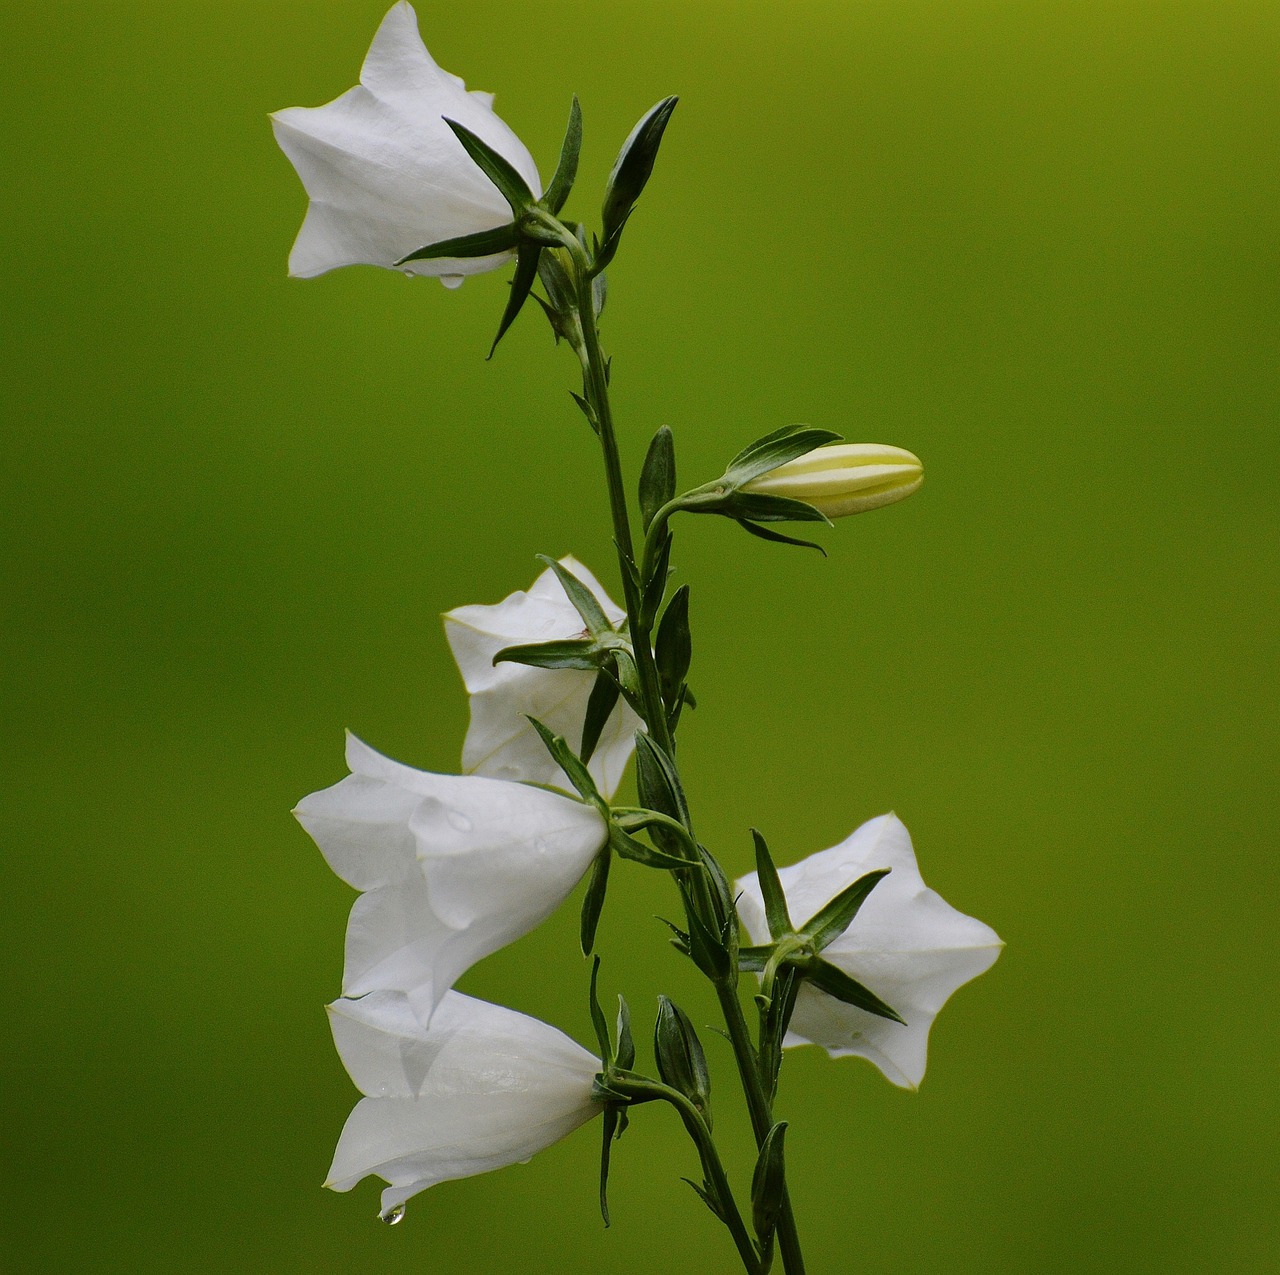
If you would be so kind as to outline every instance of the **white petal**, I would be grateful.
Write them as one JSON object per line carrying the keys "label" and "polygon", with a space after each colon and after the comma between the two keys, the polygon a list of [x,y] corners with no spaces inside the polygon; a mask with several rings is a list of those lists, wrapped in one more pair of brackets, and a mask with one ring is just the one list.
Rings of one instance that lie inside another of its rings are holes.
{"label": "white petal", "polygon": [[[954,909],[922,882],[908,832],[895,815],[884,815],[863,825],[841,844],[778,872],[793,920],[800,927],[831,898],[868,871],[886,867],[892,870],[872,891],[849,929],[826,949],[822,956],[868,987],[906,1019],[906,1027],[842,1003],[808,985],[798,996],[787,1044],[816,1043],[836,1057],[854,1053],[869,1058],[894,1084],[915,1089],[924,1076],[929,1028],[942,1005],[958,987],[991,967],[1003,943],[989,926]],[[768,942],[768,932],[756,874],[739,880],[739,913],[754,942]]]}
{"label": "white petal", "polygon": [[354,1002],[336,1002],[330,1009],[335,1041],[346,1066],[366,1096],[356,1107],[343,1130],[326,1185],[344,1191],[372,1172],[392,1184],[383,1197],[384,1212],[432,1184],[524,1161],[600,1112],[590,1092],[600,1065],[595,1057],[551,1026],[512,1011],[451,992],[443,1001],[429,1029],[422,1029],[401,999],[386,994]]}
{"label": "white petal", "polygon": [[[580,742],[583,719],[596,674],[582,670],[546,670],[508,663],[493,665],[493,656],[504,647],[581,636],[584,625],[553,572],[547,568],[527,592],[516,592],[494,606],[474,605],[457,608],[444,616],[446,635],[470,696],[471,719],[461,761],[466,772],[505,779],[564,786],[567,781],[527,719],[532,715],[576,746]],[[625,703],[619,703],[604,730],[588,768],[606,798],[615,793],[634,747],[634,735],[642,723]],[[625,613],[612,602],[596,578],[571,556],[561,563],[595,595],[611,624],[619,623]]]}
{"label": "white petal", "polygon": [[[470,158],[444,122],[445,115],[480,136],[513,164],[538,195],[541,189],[536,168],[527,150],[480,96],[467,92],[461,81],[438,68],[420,41],[412,8],[401,3],[388,12],[365,61],[361,84],[321,108],[290,108],[271,116],[276,139],[298,172],[312,201],[290,258],[290,273],[306,278],[343,265],[366,263],[390,267],[400,258],[425,244],[507,224],[512,220],[508,204]],[[509,253],[473,260],[441,259],[408,266],[418,274],[456,276],[502,265]]]}
{"label": "white petal", "polygon": [[573,889],[606,841],[607,830],[599,811],[578,801],[526,785],[472,776],[446,776],[416,770],[380,755],[350,735],[346,754],[353,773],[338,784],[303,800],[296,813],[338,875],[364,892],[353,906],[348,924],[343,989],[347,997],[386,989],[405,993],[424,1023],[456,979],[475,962],[529,932],[549,916]]}

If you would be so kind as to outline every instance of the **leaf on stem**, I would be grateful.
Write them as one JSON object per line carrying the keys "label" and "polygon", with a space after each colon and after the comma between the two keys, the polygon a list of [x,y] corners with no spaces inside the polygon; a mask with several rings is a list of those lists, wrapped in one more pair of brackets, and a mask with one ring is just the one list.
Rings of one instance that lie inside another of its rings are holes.
{"label": "leaf on stem", "polygon": [[461,124],[444,116],[444,121],[470,156],[504,197],[517,217],[526,209],[535,203],[533,194],[524,179],[508,161],[481,138]]}
{"label": "leaf on stem", "polygon": [[765,839],[759,831],[753,828],[751,832],[754,842],[758,879],[764,903],[767,922],[771,937],[776,940],[794,932],[789,915],[785,894]]}
{"label": "leaf on stem", "polygon": [[868,872],[843,890],[819,910],[803,927],[803,932],[812,938],[816,951],[821,951],[846,930],[873,889],[891,871],[887,868]]}
{"label": "leaf on stem", "polygon": [[558,214],[566,201],[576,178],[582,139],[582,115],[579,101],[575,93],[572,100],[569,118],[556,171],[542,201],[553,214]]}

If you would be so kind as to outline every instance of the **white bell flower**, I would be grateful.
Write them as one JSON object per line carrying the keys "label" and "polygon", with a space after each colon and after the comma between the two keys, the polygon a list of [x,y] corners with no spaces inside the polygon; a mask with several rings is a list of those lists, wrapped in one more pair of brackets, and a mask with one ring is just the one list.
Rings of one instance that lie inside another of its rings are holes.
{"label": "white bell flower", "polygon": [[[462,768],[467,773],[565,787],[566,778],[527,719],[536,717],[576,749],[580,742],[584,718],[596,674],[590,670],[537,668],[513,663],[492,664],[494,655],[504,647],[573,638],[584,633],[583,621],[549,567],[526,592],[515,592],[496,605],[466,605],[444,614],[445,633],[470,697],[470,722],[463,749]],[[642,722],[621,699],[604,729],[588,767],[603,797],[611,798],[620,783]],[[616,626],[625,617],[593,575],[571,556],[560,564],[584,584],[597,599],[609,621]]]}
{"label": "white bell flower", "polygon": [[[362,66],[359,85],[321,108],[288,108],[271,116],[276,140],[296,169],[311,201],[289,258],[291,276],[312,277],[342,266],[368,264],[390,268],[406,255],[426,245],[511,224],[512,212],[505,199],[469,156],[443,119],[448,117],[473,132],[512,164],[538,197],[542,191],[537,168],[527,149],[494,111],[492,94],[467,90],[463,81],[437,67],[419,36],[415,11],[408,3],[398,3],[385,16]],[[512,258],[509,252],[476,258],[445,258],[410,262],[401,270],[440,278],[453,287],[466,275],[497,269]]]}
{"label": "white bell flower", "polygon": [[[848,929],[823,950],[822,957],[867,987],[906,1020],[902,1025],[845,1003],[806,983],[799,992],[785,1045],[818,1044],[834,1057],[859,1055],[872,1061],[891,1082],[915,1090],[925,1074],[928,1034],[934,1019],[954,990],[987,970],[997,958],[1004,943],[989,926],[956,910],[922,882],[907,828],[889,813],[866,822],[841,843],[778,872],[793,923],[799,928],[842,890],[869,871],[892,869],[872,890]],[[770,937],[757,873],[737,881],[739,914],[754,943],[767,944]]]}
{"label": "white bell flower", "polygon": [[339,1000],[328,1007],[335,1043],[345,1066],[364,1097],[351,1112],[341,1135],[325,1186],[344,1192],[372,1173],[390,1183],[381,1196],[382,1218],[398,1222],[407,1198],[439,1182],[474,1175],[527,1160],[600,1113],[602,1106],[592,1095],[593,1081],[602,1064],[590,1053],[554,1027],[520,1013],[451,991],[444,996],[429,1026],[424,1029],[403,994],[378,990],[358,1000]]}
{"label": "white bell flower", "polygon": [[362,893],[353,906],[347,930],[343,991],[348,998],[385,990],[403,991],[424,1025],[453,983],[470,965],[526,934],[551,915],[579,881],[607,840],[606,822],[595,807],[538,788],[486,778],[428,773],[394,762],[348,734],[346,756],[352,774],[331,787],[303,798],[294,812],[337,875]]}

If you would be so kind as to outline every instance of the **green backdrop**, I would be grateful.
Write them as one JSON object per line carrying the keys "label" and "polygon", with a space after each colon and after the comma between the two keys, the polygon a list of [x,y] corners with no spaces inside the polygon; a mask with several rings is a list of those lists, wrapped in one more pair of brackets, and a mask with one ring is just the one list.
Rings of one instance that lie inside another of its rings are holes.
{"label": "green backdrop", "polygon": [[[780,1106],[812,1270],[865,1275],[1264,1271],[1276,1254],[1276,563],[1278,8],[1268,0],[845,0],[422,4],[422,30],[440,63],[486,89],[549,173],[572,91],[587,114],[583,172],[568,213],[593,221],[612,155],[637,116],[666,92],[683,95],[653,180],[615,266],[606,321],[624,456],[632,471],[653,428],[674,427],[683,477],[703,481],[745,440],[796,420],[915,449],[927,464],[921,495],[826,535],[830,558],[763,545],[712,519],[681,529],[678,567],[693,587],[696,710],[682,749],[702,831],[735,873],[748,868],[752,823],[792,862],[890,807],[912,828],[927,881],[1008,940],[1004,957],[940,1016],[921,1093],[895,1091],[862,1061],[790,1056]],[[318,1189],[354,1092],[332,1050],[321,1005],[337,993],[349,893],[289,816],[297,798],[340,778],[343,727],[416,766],[456,768],[467,711],[436,615],[528,585],[538,552],[575,552],[616,588],[593,441],[569,399],[575,367],[532,309],[485,363],[506,287],[489,275],[456,292],[371,269],[288,282],[284,265],[306,198],[267,128],[268,110],[327,101],[351,85],[385,0],[6,4],[4,8],[4,527],[6,1142],[2,1247],[17,1272],[728,1271],[733,1250],[679,1177],[696,1167],[668,1112],[644,1110],[616,1155],[611,1232],[596,1217],[594,1127],[520,1168],[433,1189],[395,1230],[376,1225],[374,1184],[342,1197]],[[651,916],[672,908],[663,881],[619,871],[602,933],[607,979],[647,1019],[661,989],[706,1023],[715,1013]],[[573,909],[470,972],[461,985],[590,1037]],[[749,1163],[725,1044],[708,1036],[734,1176]]]}

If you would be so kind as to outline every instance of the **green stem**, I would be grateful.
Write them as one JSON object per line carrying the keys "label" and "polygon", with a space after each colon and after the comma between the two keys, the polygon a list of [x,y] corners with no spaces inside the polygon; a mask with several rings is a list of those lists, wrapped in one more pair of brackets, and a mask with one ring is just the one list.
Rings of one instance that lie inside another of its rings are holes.
{"label": "green stem", "polygon": [[642,1077],[612,1071],[607,1078],[608,1088],[617,1093],[642,1100],[661,1099],[675,1107],[697,1148],[705,1177],[723,1211],[722,1219],[730,1232],[746,1270],[751,1275],[760,1275],[761,1265],[757,1252],[744,1223],[711,1133],[701,1112],[683,1093],[667,1085]]}

